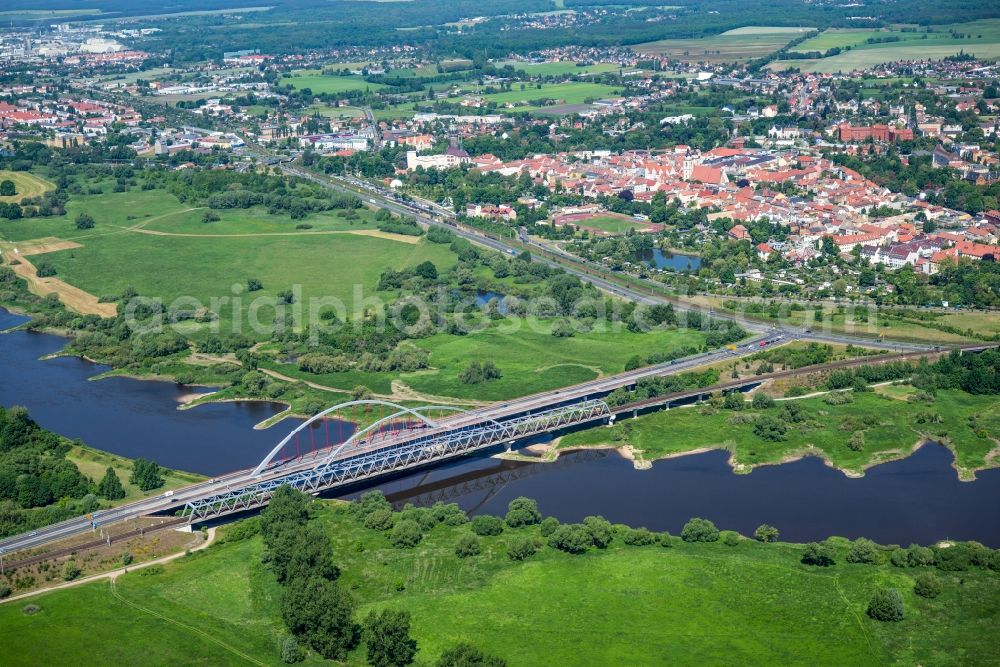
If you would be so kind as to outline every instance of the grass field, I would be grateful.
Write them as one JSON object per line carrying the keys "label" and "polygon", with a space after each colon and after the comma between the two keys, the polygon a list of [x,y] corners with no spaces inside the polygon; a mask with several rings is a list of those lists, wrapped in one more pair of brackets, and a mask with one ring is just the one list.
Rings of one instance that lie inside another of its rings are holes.
{"label": "grass field", "polygon": [[650,228],[648,224],[640,220],[636,220],[632,218],[613,215],[602,215],[582,220],[575,224],[579,226],[598,230],[613,234],[624,234],[630,229],[641,230]]}
{"label": "grass field", "polygon": [[816,36],[811,38],[792,48],[792,52],[804,52],[817,51],[824,52],[829,49],[837,47],[855,46],[860,44],[864,44],[867,39],[878,35],[881,31],[874,29],[867,29],[831,28]]}
{"label": "grass field", "polygon": [[750,26],[729,31],[718,35],[696,39],[670,39],[636,45],[635,49],[641,53],[665,56],[687,62],[734,62],[747,60],[767,55],[779,49],[799,35],[810,32],[812,28]]}
{"label": "grass field", "polygon": [[503,61],[496,64],[500,67],[510,65],[517,70],[522,70],[530,76],[548,76],[583,75],[612,72],[617,72],[621,69],[620,65],[613,63],[597,63],[581,66],[572,61],[566,61],[535,63],[527,63],[519,61]]}
{"label": "grass field", "polygon": [[315,103],[306,110],[310,115],[317,114],[326,118],[345,119],[352,119],[364,116],[364,110],[357,107],[335,107],[323,105],[319,103]]}
{"label": "grass field", "polygon": [[15,194],[12,196],[0,196],[0,202],[5,203],[18,202],[27,197],[36,197],[41,195],[45,192],[56,188],[54,184],[36,175],[29,172],[19,172],[4,170],[0,170],[0,181],[11,180],[15,185]]}
{"label": "grass field", "polygon": [[[826,50],[835,46],[843,47],[850,46],[850,50],[828,58],[801,60],[779,61],[770,64],[771,69],[779,70],[789,67],[797,67],[804,71],[827,73],[867,68],[884,63],[902,60],[940,59],[963,51],[981,58],[1000,58],[1000,19],[985,19],[978,21],[939,26],[935,26],[932,31],[905,32],[893,29],[873,31],[828,31],[797,46],[796,51]],[[865,43],[870,36],[877,38],[891,36],[900,40],[891,42]]]}
{"label": "grass field", "polygon": [[[416,373],[403,376],[403,381],[417,391],[430,394],[482,400],[502,400],[589,380],[601,375],[622,372],[626,361],[635,354],[647,355],[653,352],[667,352],[685,347],[699,347],[705,340],[700,332],[689,330],[672,330],[643,333],[633,333],[628,331],[579,333],[571,338],[555,338],[550,334],[552,321],[528,319],[522,322],[518,331],[505,331],[501,328],[513,326],[513,320],[461,338],[442,334],[416,342],[431,351],[430,364],[437,371]],[[502,371],[504,377],[479,384],[467,385],[458,380],[459,374],[472,359],[493,361]]]}
{"label": "grass field", "polygon": [[[646,355],[652,352],[667,352],[684,347],[699,347],[705,340],[699,331],[671,330],[637,334],[628,331],[580,333],[570,338],[554,338],[551,333],[552,320],[511,319],[492,324],[488,329],[464,336],[439,334],[413,343],[430,351],[430,369],[404,374],[354,372],[315,374],[299,371],[296,366],[285,364],[265,364],[270,368],[286,375],[327,386],[349,390],[361,383],[378,393],[389,394],[391,380],[398,379],[413,390],[428,395],[480,401],[503,400],[591,380],[601,375],[622,372],[626,361],[635,354]],[[457,378],[471,360],[492,360],[503,373],[501,378],[477,384],[464,384]]]}
{"label": "grass field", "polygon": [[[930,600],[913,595],[914,575],[927,570],[844,563],[846,540],[836,540],[837,564],[823,569],[799,564],[802,547],[783,543],[763,544],[743,539],[738,545],[673,542],[673,548],[625,546],[618,535],[607,548],[573,556],[546,547],[523,563],[512,562],[506,555],[507,546],[516,536],[538,536],[538,527],[505,530],[500,536],[481,538],[482,554],[462,560],[454,555],[454,544],[470,527],[437,525],[414,550],[391,549],[385,534],[363,528],[345,509],[324,504],[316,518],[330,534],[343,585],[359,600],[358,618],[372,608],[406,610],[412,613],[412,633],[418,644],[417,664],[432,664],[445,648],[466,640],[514,665],[707,664],[860,665],[905,664],[950,665],[993,663],[1000,596],[996,573],[975,569],[956,573],[936,572],[944,587],[940,597]],[[5,665],[74,664],[83,653],[92,665],[153,664],[247,664],[234,650],[264,664],[279,664],[277,643],[285,634],[280,617],[280,588],[261,560],[260,538],[214,545],[177,560],[148,575],[132,573],[119,578],[116,588],[102,581],[30,599],[41,611],[30,616],[22,612],[23,602],[0,605],[0,627],[4,628]],[[898,623],[877,623],[863,613],[877,584],[896,586],[904,597],[905,619]],[[347,665],[365,664],[363,647],[350,654]],[[327,664],[310,655],[305,664]]]}
{"label": "grass field", "polygon": [[[312,230],[296,230],[292,220],[284,215],[271,216],[255,209],[220,211],[220,222],[201,223],[202,211],[184,206],[165,190],[133,191],[123,193],[73,197],[67,207],[67,217],[23,219],[0,226],[0,237],[16,242],[43,237],[72,239],[83,247],[44,254],[44,259],[55,267],[59,278],[94,295],[115,295],[131,285],[144,296],[161,297],[167,302],[181,296],[193,296],[207,305],[211,297],[233,296],[229,287],[253,277],[263,281],[264,289],[252,296],[271,296],[300,284],[303,303],[313,296],[333,296],[351,305],[355,284],[362,287],[365,295],[373,295],[380,273],[386,266],[407,267],[430,259],[442,270],[455,263],[455,255],[445,246],[421,242],[406,242],[348,233],[322,233],[332,231],[377,233],[371,223],[371,213],[363,209],[354,225],[332,212],[313,214],[297,222],[314,225]],[[80,210],[89,212],[96,220],[95,228],[77,231],[72,221]],[[218,313],[224,325],[232,317],[229,306],[223,306]],[[264,322],[270,317],[266,308],[261,314]],[[249,302],[245,298],[244,317]]]}
{"label": "grass field", "polygon": [[[922,437],[946,441],[956,456],[956,467],[963,478],[971,478],[976,470],[1000,464],[998,460],[986,461],[990,451],[1000,451],[1000,404],[993,396],[974,396],[957,390],[941,391],[931,404],[907,401],[913,388],[895,388],[854,395],[854,403],[830,406],[820,397],[796,400],[808,417],[804,422],[790,425],[785,441],[767,441],[755,435],[750,415],[781,413],[781,406],[764,411],[746,409],[742,414],[721,409],[711,414],[701,414],[697,407],[659,412],[617,424],[611,429],[601,428],[569,434],[560,441],[561,447],[607,444],[629,444],[642,451],[642,458],[649,460],[704,448],[722,448],[732,452],[732,463],[744,472],[757,465],[775,463],[806,453],[822,456],[838,468],[856,474],[873,464],[908,454]],[[855,451],[847,446],[855,430],[864,431],[863,451]],[[941,415],[941,423],[918,424],[916,418],[919,413],[933,413]],[[971,415],[978,415],[978,423],[986,430],[986,437],[977,436],[968,422]],[[734,416],[745,419],[749,423],[734,423]]]}
{"label": "grass field", "polygon": [[484,99],[495,102],[499,105],[514,104],[518,110],[534,110],[542,107],[531,105],[529,101],[541,99],[549,99],[558,100],[560,104],[583,104],[589,99],[599,99],[614,96],[619,92],[614,87],[602,84],[583,82],[566,82],[547,85],[543,84],[541,88],[530,86],[523,90],[516,89],[508,91],[484,95]]}
{"label": "grass field", "polygon": [[298,90],[309,88],[315,94],[329,93],[334,94],[357,90],[383,90],[386,86],[382,84],[366,82],[361,75],[339,76],[326,76],[314,70],[305,70],[286,77],[282,77],[279,83],[282,85],[289,84]]}
{"label": "grass field", "polygon": [[204,480],[205,477],[197,474],[161,468],[165,482],[163,486],[148,492],[143,492],[135,485],[129,482],[132,471],[132,460],[103,451],[77,444],[73,444],[66,458],[75,464],[83,474],[99,483],[109,466],[114,469],[127,493],[126,497],[112,503],[116,505],[156,495],[168,490],[183,487]]}

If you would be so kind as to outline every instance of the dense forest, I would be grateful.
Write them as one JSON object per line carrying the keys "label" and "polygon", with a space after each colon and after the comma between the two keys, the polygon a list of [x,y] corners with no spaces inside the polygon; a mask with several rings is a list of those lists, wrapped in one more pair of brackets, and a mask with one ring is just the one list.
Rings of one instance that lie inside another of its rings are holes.
{"label": "dense forest", "polygon": [[[565,0],[564,7],[581,11],[601,7],[585,34],[571,26],[540,29],[525,26],[516,16],[549,11],[557,6],[550,0],[496,0],[487,4],[470,0],[417,0],[378,4],[378,11],[372,11],[372,2],[313,0],[271,0],[266,11],[253,11],[253,20],[235,24],[232,15],[221,13],[157,18],[156,23],[163,31],[144,43],[154,50],[170,50],[175,60],[196,60],[220,57],[223,51],[250,47],[273,53],[354,46],[379,47],[404,43],[438,54],[459,54],[481,63],[491,57],[573,44],[581,46],[612,46],[671,38],[701,37],[748,25],[836,27],[858,27],[856,4],[805,3],[794,0],[699,0],[679,1],[667,6],[652,6],[644,0],[630,0],[611,6],[602,0]],[[877,17],[869,25],[897,23],[941,24],[1000,16],[996,4],[960,0],[944,4],[927,0],[877,1],[865,4],[864,15]],[[212,0],[204,4],[183,0],[166,5],[159,3],[133,3],[122,0],[102,0],[93,4],[109,18],[224,9],[241,9],[247,5],[241,0]],[[72,0],[13,0],[5,4],[5,9],[77,9],[80,4]],[[460,29],[447,25],[473,17],[487,17],[487,21]],[[13,17],[25,23],[38,23],[31,16]]]}

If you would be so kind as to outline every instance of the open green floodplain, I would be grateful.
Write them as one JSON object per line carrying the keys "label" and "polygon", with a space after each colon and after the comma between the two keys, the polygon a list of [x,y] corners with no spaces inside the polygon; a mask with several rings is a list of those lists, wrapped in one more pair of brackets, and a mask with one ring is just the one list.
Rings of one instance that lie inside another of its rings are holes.
{"label": "open green floodplain", "polygon": [[[880,552],[881,564],[847,564],[848,541],[833,539],[837,564],[821,568],[800,563],[803,546],[741,539],[735,543],[687,543],[672,537],[670,547],[624,545],[624,527],[617,527],[609,547],[572,555],[545,546],[521,563],[507,557],[507,545],[522,537],[540,537],[538,525],[506,530],[498,536],[481,538],[482,553],[462,559],[454,554],[457,539],[472,532],[469,524],[433,526],[414,549],[393,548],[385,532],[365,528],[345,504],[320,502],[314,521],[320,522],[332,542],[342,584],[359,603],[358,618],[372,609],[408,610],[412,614],[418,664],[432,664],[446,648],[464,640],[515,665],[783,664],[788,665],[986,665],[995,661],[995,631],[1000,621],[998,573],[972,565],[966,571],[946,572],[930,567],[900,568],[887,564],[887,552]],[[278,643],[285,635],[280,616],[281,588],[261,558],[263,547],[259,536],[236,541],[223,540],[162,567],[125,574],[113,585],[106,580],[0,605],[0,631],[7,665],[67,664],[85,658],[92,665],[153,664],[178,665],[280,664]],[[903,593],[906,617],[898,623],[880,623],[866,616],[866,606],[876,585],[891,585]],[[914,577],[933,571],[943,584],[940,596],[929,600],[913,594]],[[351,652],[347,664],[364,664],[364,648]],[[25,615],[26,603],[41,609]],[[311,655],[305,664],[321,663]]]}

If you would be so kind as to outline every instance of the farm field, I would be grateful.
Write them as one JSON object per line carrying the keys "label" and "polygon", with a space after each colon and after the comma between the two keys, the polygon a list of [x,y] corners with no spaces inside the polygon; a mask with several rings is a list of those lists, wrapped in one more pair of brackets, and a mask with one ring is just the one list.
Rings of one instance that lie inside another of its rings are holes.
{"label": "farm field", "polygon": [[[870,33],[840,31],[834,32],[828,31],[797,46],[796,51],[824,51],[835,46],[852,48],[830,58],[775,61],[768,66],[773,70],[780,70],[790,67],[796,67],[803,71],[826,73],[869,68],[883,63],[901,60],[938,59],[964,52],[983,58],[1000,58],[1000,19],[986,19],[978,21],[939,26],[935,26],[932,32],[905,32],[895,29],[874,31]],[[900,41],[865,43],[869,37],[883,38],[890,36]],[[827,47],[815,46],[829,43]]]}
{"label": "farm field", "polygon": [[752,26],[729,31],[718,35],[696,39],[670,39],[636,45],[635,50],[642,53],[666,56],[687,62],[728,62],[749,60],[772,53],[802,34],[814,30],[810,28]]}
{"label": "farm field", "polygon": [[[410,611],[418,664],[433,664],[445,649],[463,640],[514,665],[716,663],[764,664],[779,656],[783,665],[812,665],[820,655],[824,664],[986,664],[992,661],[1000,598],[996,573],[974,567],[964,572],[846,563],[847,540],[833,539],[837,564],[822,568],[801,565],[802,545],[741,540],[735,545],[670,541],[672,547],[625,545],[619,531],[608,547],[573,556],[546,546],[522,563],[506,556],[508,545],[520,537],[540,537],[537,525],[507,530],[497,536],[480,538],[482,554],[459,560],[453,551],[458,537],[470,534],[469,525],[432,527],[414,549],[393,549],[386,533],[367,529],[342,506],[322,501],[314,519],[330,537],[342,584],[358,602],[358,620],[374,608]],[[101,581],[30,598],[41,612],[25,615],[23,601],[0,605],[0,626],[5,627],[5,662],[11,666],[67,663],[85,651],[94,665],[132,664],[155,655],[162,664],[246,664],[247,658],[265,664],[279,664],[279,641],[286,635],[279,610],[282,590],[262,560],[263,546],[259,536],[239,541],[222,541],[145,573],[138,571],[119,577],[114,585]],[[900,623],[877,623],[864,614],[875,585],[894,585],[904,597],[905,617]],[[933,571],[942,583],[942,594],[933,600],[913,594],[915,575]],[[363,647],[348,654],[347,665],[366,664]],[[327,664],[310,655],[304,664]],[[510,640],[530,635],[531,642]]]}
{"label": "farm field", "polygon": [[0,181],[11,180],[15,186],[15,194],[11,196],[0,196],[0,203],[20,202],[24,198],[38,197],[47,191],[56,188],[54,184],[41,177],[29,172],[0,170]]}
{"label": "farm field", "polygon": [[879,35],[882,31],[874,29],[831,28],[816,36],[811,38],[792,48],[791,51],[796,52],[825,51],[832,48],[843,48],[847,46],[855,46],[864,43],[866,39]]}
{"label": "farm field", "polygon": [[361,75],[339,76],[326,76],[315,70],[303,70],[281,78],[280,85],[290,84],[297,90],[308,88],[315,94],[335,94],[358,90],[380,90],[387,87],[383,84],[366,82]]}
{"label": "farm field", "polygon": [[510,65],[517,70],[522,70],[530,76],[547,76],[582,75],[612,72],[617,72],[621,69],[620,65],[613,63],[595,63],[582,66],[575,62],[567,61],[536,63],[530,63],[519,61],[509,60],[496,63],[498,67]]}
{"label": "farm field", "polygon": [[[876,463],[908,455],[922,437],[944,440],[955,454],[958,473],[964,479],[972,479],[976,470],[994,466],[986,457],[998,448],[994,439],[1000,438],[1000,405],[993,397],[972,395],[956,390],[940,391],[931,403],[907,400],[914,392],[913,387],[885,387],[869,393],[853,393],[853,402],[831,406],[821,397],[795,399],[806,417],[802,422],[791,424],[784,440],[769,441],[755,435],[751,415],[766,414],[781,415],[781,405],[765,410],[751,410],[749,404],[742,413],[722,409],[706,415],[694,407],[658,412],[616,425],[611,429],[599,428],[570,434],[560,441],[561,448],[601,444],[628,444],[641,452],[642,459],[651,460],[703,448],[726,449],[732,454],[731,462],[739,472],[747,472],[755,466],[776,463],[806,454],[820,455],[839,469],[855,474]],[[848,444],[856,430],[864,433],[862,451],[851,450]],[[941,415],[942,422],[922,424],[916,420],[921,412]],[[977,435],[970,425],[970,415],[978,415],[977,423],[986,430],[984,436]]]}

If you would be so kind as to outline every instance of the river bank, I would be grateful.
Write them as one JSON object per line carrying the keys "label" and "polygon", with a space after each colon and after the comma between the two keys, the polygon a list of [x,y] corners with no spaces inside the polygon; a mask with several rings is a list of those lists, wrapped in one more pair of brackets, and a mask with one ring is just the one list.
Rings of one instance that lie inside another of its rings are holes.
{"label": "river bank", "polygon": [[[848,477],[862,477],[871,467],[910,456],[926,442],[939,442],[953,454],[952,466],[960,480],[973,481],[977,472],[1000,466],[1000,404],[994,396],[973,395],[957,390],[941,390],[934,396],[922,394],[909,385],[890,385],[832,400],[823,394],[779,401],[770,409],[753,409],[749,403],[740,411],[717,408],[707,404],[687,406],[617,421],[613,426],[573,432],[559,439],[558,450],[585,447],[630,447],[629,455],[640,461],[655,461],[713,450],[726,450],[732,472],[747,473],[759,467],[793,462],[805,457],[816,457]],[[768,417],[781,431],[761,433],[756,426],[758,418]]]}

